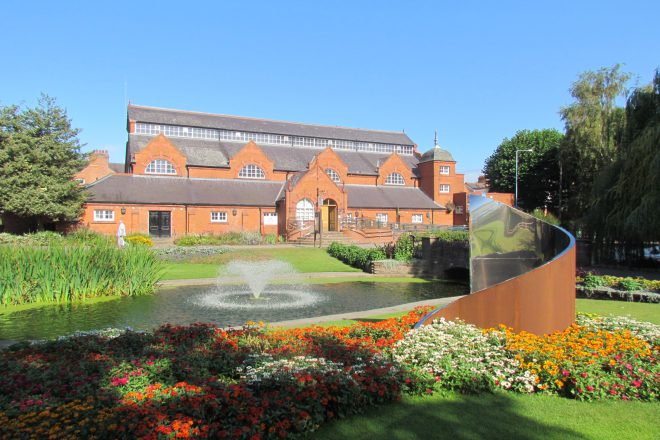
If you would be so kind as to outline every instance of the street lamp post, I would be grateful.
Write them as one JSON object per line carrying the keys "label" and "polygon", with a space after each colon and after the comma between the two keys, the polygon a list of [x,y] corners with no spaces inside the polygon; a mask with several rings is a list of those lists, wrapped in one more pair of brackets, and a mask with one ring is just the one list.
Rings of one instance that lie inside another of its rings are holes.
{"label": "street lamp post", "polygon": [[532,149],[524,149],[520,150],[516,149],[515,154],[515,185],[514,206],[516,208],[518,208],[518,202],[517,204],[518,196],[518,157],[519,152],[531,152],[534,150]]}

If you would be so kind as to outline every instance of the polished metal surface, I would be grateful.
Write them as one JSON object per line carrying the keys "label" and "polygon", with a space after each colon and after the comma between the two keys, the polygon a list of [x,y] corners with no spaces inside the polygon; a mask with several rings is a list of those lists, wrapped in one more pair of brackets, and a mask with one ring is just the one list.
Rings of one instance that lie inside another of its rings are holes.
{"label": "polished metal surface", "polygon": [[481,196],[470,196],[470,251],[471,293],[449,304],[432,311],[417,323],[416,327],[429,324],[435,320],[443,318],[449,320],[459,319],[482,328],[489,328],[504,325],[516,331],[525,331],[540,335],[563,330],[572,324],[575,318],[575,240],[571,234],[559,227],[552,226],[516,209]]}
{"label": "polished metal surface", "polygon": [[569,238],[563,231],[528,214],[482,196],[471,195],[469,201],[470,205],[470,284],[471,292],[476,292],[521,275],[552,260],[569,245]]}

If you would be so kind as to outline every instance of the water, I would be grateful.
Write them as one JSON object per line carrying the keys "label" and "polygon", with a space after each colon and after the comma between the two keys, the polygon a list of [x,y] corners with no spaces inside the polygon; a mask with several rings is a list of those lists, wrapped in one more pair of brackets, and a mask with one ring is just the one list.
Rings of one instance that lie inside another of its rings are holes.
{"label": "water", "polygon": [[276,260],[270,260],[258,262],[236,261],[230,262],[227,266],[227,275],[239,275],[248,286],[254,298],[259,299],[265,288],[274,275],[283,275],[295,273],[293,267],[288,263]]}
{"label": "water", "polygon": [[[193,286],[162,290],[154,295],[138,297],[126,297],[106,302],[91,304],[55,305],[4,315],[0,307],[0,340],[21,340],[50,338],[75,332],[112,327],[121,328],[130,327],[137,330],[151,329],[167,323],[182,325],[198,322],[210,322],[220,326],[232,326],[244,324],[247,320],[272,322],[381,308],[411,302],[467,294],[467,287],[459,284],[438,282],[428,283],[392,283],[348,282],[331,284],[271,285],[262,289],[259,300],[249,300],[252,296],[247,287],[228,289],[224,286]],[[315,299],[302,307],[278,306],[281,302],[294,302],[306,297],[307,293]],[[231,307],[223,305],[222,301],[230,301],[235,305]],[[274,298],[266,299],[270,294],[272,288]],[[232,298],[226,295],[237,295]]]}

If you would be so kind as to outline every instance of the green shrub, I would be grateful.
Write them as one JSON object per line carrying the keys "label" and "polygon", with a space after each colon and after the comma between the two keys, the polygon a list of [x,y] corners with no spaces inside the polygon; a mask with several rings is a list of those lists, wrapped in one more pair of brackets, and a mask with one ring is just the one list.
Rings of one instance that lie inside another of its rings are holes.
{"label": "green shrub", "polygon": [[531,213],[531,215],[540,220],[550,224],[553,225],[558,226],[560,223],[559,219],[551,213],[549,211],[546,215],[545,211],[539,208],[535,208]]}
{"label": "green shrub", "polygon": [[583,286],[588,289],[593,289],[599,287],[605,286],[605,280],[600,276],[594,275],[591,273],[587,273],[584,277]]}
{"label": "green shrub", "polygon": [[588,289],[593,289],[599,287],[611,287],[619,290],[628,291],[660,291],[660,280],[650,280],[639,277],[635,278],[627,277],[620,277],[609,275],[595,275],[588,271],[584,276],[577,276],[576,279],[577,283]]}
{"label": "green shrub", "polygon": [[130,244],[147,246],[148,247],[152,247],[154,243],[150,236],[146,234],[140,233],[133,233],[125,237],[125,241]]}
{"label": "green shrub", "polygon": [[66,234],[67,243],[76,243],[81,244],[92,245],[115,244],[116,242],[114,236],[101,234],[90,230],[86,228],[81,228],[67,235]]}
{"label": "green shrub", "polygon": [[[175,240],[175,244],[182,246],[195,246],[204,245],[208,246],[221,245],[256,245],[266,241],[268,235],[264,237],[258,232],[228,232],[221,234],[192,234],[181,237]],[[275,240],[275,234],[271,234]]]}
{"label": "green shrub", "polygon": [[335,242],[332,242],[326,251],[332,256],[351,266],[363,269],[367,269],[371,261],[381,260],[386,258],[384,250],[380,248],[364,248],[354,245],[347,245]]}
{"label": "green shrub", "polygon": [[101,296],[122,295],[136,295],[152,293],[161,273],[162,263],[151,250],[143,246],[134,246],[119,250],[111,240],[97,242],[92,245],[73,243],[46,246],[0,245],[0,304],[20,304],[36,302],[64,302]]}
{"label": "green shrub", "polygon": [[414,235],[417,237],[433,237],[443,241],[456,242],[462,241],[465,242],[469,241],[469,234],[467,230],[462,230],[442,229],[440,230],[433,230],[420,232],[416,232]]}
{"label": "green shrub", "polygon": [[624,278],[617,282],[615,287],[627,291],[636,291],[643,290],[643,285],[637,280],[630,278]]}
{"label": "green shrub", "polygon": [[267,244],[275,244],[279,242],[280,239],[281,238],[276,235],[278,234],[266,234],[263,238],[263,242]]}
{"label": "green shrub", "polygon": [[413,257],[414,249],[413,244],[414,240],[412,235],[407,234],[402,234],[398,239],[394,247],[393,255],[395,260],[406,262],[410,261]]}
{"label": "green shrub", "polygon": [[31,246],[48,246],[52,244],[60,244],[64,241],[64,237],[58,233],[50,231],[42,231],[34,233],[22,235],[16,235],[5,233],[0,234],[0,244],[17,244]]}

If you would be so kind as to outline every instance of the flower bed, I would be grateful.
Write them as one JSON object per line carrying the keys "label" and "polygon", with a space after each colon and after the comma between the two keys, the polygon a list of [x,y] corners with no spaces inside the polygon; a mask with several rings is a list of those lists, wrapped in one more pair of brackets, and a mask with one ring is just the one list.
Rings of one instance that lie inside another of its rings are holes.
{"label": "flower bed", "polygon": [[164,326],[152,332],[107,332],[75,336],[36,345],[22,344],[0,352],[0,437],[5,438],[194,438],[291,438],[309,433],[325,422],[361,411],[367,407],[398,400],[402,393],[431,393],[442,388],[468,392],[505,389],[514,392],[545,392],[583,400],[603,398],[657,400],[659,388],[659,326],[627,320],[584,317],[566,331],[543,337],[501,329],[480,330],[467,324],[441,321],[411,332],[412,325],[430,308],[420,308],[401,318],[344,327],[316,327],[268,331],[255,323],[229,332],[205,323],[182,327]]}

